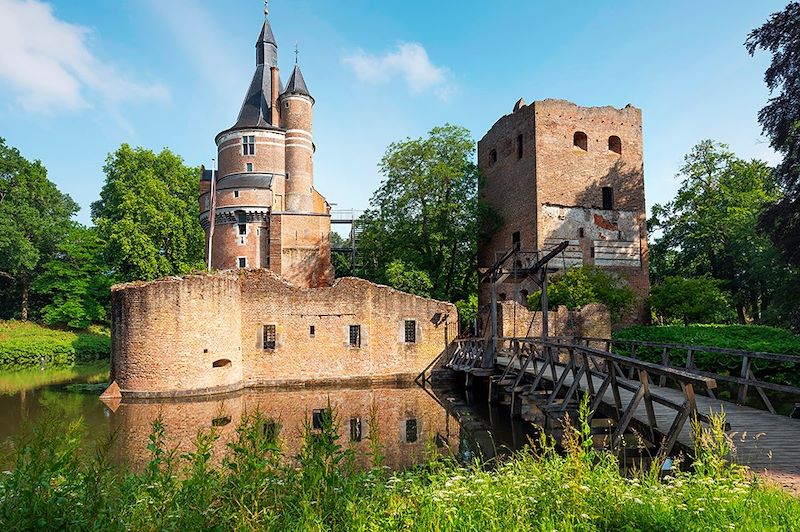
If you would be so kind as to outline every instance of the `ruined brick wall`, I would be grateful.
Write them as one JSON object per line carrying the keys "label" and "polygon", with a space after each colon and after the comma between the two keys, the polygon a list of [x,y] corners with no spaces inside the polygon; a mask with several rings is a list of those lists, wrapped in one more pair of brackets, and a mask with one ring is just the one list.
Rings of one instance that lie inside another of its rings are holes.
{"label": "ruined brick wall", "polygon": [[[574,336],[610,338],[611,332],[611,324],[610,315],[607,308],[600,304],[593,303],[585,306],[580,310],[570,311],[564,306],[560,306],[555,310],[551,310],[548,314],[548,329],[550,337],[567,336]],[[531,311],[514,301],[503,301],[498,304],[498,330],[500,335],[504,337],[539,337],[542,333],[542,313]]]}
{"label": "ruined brick wall", "polygon": [[239,333],[241,326],[239,301],[241,292],[237,276],[228,274],[215,276],[201,275],[162,279],[147,283],[132,283],[114,286],[111,293],[112,319],[112,354],[111,381],[116,383],[124,393],[137,393],[141,395],[165,393],[176,394],[239,388],[242,382],[242,355]]}
{"label": "ruined brick wall", "polygon": [[[616,272],[626,279],[637,295],[636,308],[622,322],[627,323],[646,320],[644,301],[649,292],[642,144],[641,111],[631,106],[620,109],[609,107],[581,107],[563,100],[545,100],[515,107],[515,112],[500,119],[479,143],[479,164],[486,178],[481,188],[481,195],[504,216],[505,224],[489,242],[479,246],[479,266],[488,267],[496,253],[509,249],[515,232],[519,230],[521,247],[524,251],[549,250],[566,239],[571,243],[562,257],[558,257],[551,265],[557,268],[594,264]],[[520,291],[531,293],[538,288],[528,282],[498,286],[498,293],[503,293],[507,299],[522,302],[526,295]],[[489,284],[482,284],[479,290],[480,303],[484,308],[489,300]],[[603,188],[611,191],[612,206],[604,205]],[[516,151],[519,134],[523,134],[522,151]]]}
{"label": "ruined brick wall", "polygon": [[[411,380],[444,350],[457,331],[458,316],[454,305],[407,294],[360,279],[344,278],[329,287],[306,289],[294,286],[270,271],[261,269],[223,272],[219,274],[186,276],[117,286],[112,289],[112,378],[124,396],[169,396],[198,394],[221,389],[306,382],[375,381]],[[275,325],[276,345],[272,348],[264,344],[264,325]],[[360,345],[350,346],[350,325],[360,325]],[[413,322],[414,342],[406,342],[406,321]]]}
{"label": "ruined brick wall", "polygon": [[293,284],[300,287],[313,287],[330,286],[334,279],[333,267],[331,262],[330,239],[331,226],[329,213],[314,215],[285,213],[272,216],[272,219],[280,218],[280,232],[275,235],[275,245],[270,259],[280,252],[280,262],[269,266],[271,270],[283,276]]}

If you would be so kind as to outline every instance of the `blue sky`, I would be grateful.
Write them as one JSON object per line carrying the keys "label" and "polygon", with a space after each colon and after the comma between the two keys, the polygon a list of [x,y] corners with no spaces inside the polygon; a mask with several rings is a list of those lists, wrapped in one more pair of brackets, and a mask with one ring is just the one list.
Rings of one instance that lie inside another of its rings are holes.
{"label": "blue sky", "polygon": [[[424,135],[431,128],[448,122],[468,127],[477,141],[501,115],[509,113],[516,99],[565,98],[581,105],[634,105],[643,109],[646,193],[649,204],[668,201],[678,188],[674,176],[684,156],[699,139],[710,138],[725,142],[741,157],[778,161],[762,136],[755,116],[769,96],[762,79],[769,58],[763,53],[751,59],[742,45],[748,32],[786,5],[787,1],[759,0],[573,2],[515,1],[370,1],[272,0],[269,16],[279,45],[279,58],[284,82],[294,61],[294,43],[298,43],[303,74],[315,99],[315,186],[338,208],[363,209],[381,180],[377,165],[389,142]],[[99,197],[105,157],[123,142],[159,150],[167,146],[193,165],[207,163],[214,155],[214,135],[234,122],[254,68],[254,43],[260,29],[263,5],[259,0],[132,0],[121,2],[94,0],[0,0],[0,135],[29,158],[43,160],[51,179],[83,207],[77,219],[89,224],[89,204]]]}

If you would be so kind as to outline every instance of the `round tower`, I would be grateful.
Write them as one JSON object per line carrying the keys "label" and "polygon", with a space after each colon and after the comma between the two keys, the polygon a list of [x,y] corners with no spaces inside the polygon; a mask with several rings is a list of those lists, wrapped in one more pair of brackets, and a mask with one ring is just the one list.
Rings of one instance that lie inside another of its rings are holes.
{"label": "round tower", "polygon": [[286,212],[313,212],[313,158],[314,148],[312,134],[312,111],[314,100],[307,87],[299,67],[296,63],[286,88],[280,96],[281,123],[286,132],[285,156],[286,170]]}

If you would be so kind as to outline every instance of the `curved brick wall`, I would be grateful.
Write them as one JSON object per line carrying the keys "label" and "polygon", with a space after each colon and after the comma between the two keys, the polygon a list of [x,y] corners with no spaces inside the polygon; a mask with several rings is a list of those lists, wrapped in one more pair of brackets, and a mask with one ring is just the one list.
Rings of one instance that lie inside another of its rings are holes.
{"label": "curved brick wall", "polygon": [[[190,395],[240,387],[242,380],[242,363],[240,333],[241,314],[239,310],[240,290],[238,280],[234,274],[209,276],[203,275],[164,279],[147,283],[132,283],[113,287],[111,296],[112,310],[112,382],[116,382],[123,395]],[[214,367],[215,361],[230,361],[230,364],[219,363]]]}

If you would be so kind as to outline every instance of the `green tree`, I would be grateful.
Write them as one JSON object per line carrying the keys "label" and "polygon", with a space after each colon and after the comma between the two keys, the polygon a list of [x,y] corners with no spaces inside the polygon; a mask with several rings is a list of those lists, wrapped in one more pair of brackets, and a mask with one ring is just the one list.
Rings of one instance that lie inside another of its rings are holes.
{"label": "green tree", "polygon": [[92,324],[107,321],[107,308],[112,278],[103,258],[103,244],[96,229],[76,225],[58,246],[56,254],[42,266],[42,271],[32,285],[32,292],[40,296],[47,302],[40,310],[41,320],[49,325],[60,325],[75,328],[85,328]]}
{"label": "green tree", "polygon": [[41,264],[55,255],[58,244],[74,225],[70,217],[78,211],[78,206],[68,195],[61,193],[47,177],[47,171],[40,161],[27,161],[16,148],[7,146],[4,139],[0,138],[0,276],[11,289],[6,292],[6,298],[16,298],[14,306],[23,320],[28,320],[30,312],[30,289],[39,271]]}
{"label": "green tree", "polygon": [[332,231],[330,234],[330,243],[332,250],[331,258],[336,277],[352,276],[351,257],[350,253],[347,253],[339,251],[333,251],[334,248],[346,248],[350,246],[350,238],[346,239],[342,237],[337,233]]}
{"label": "green tree", "polygon": [[776,252],[769,240],[756,232],[756,222],[764,206],[780,198],[780,191],[774,182],[772,170],[762,160],[745,161],[736,157],[725,145],[704,139],[687,156],[678,176],[682,178],[681,185],[674,200],[664,205],[654,205],[651,219],[648,224],[652,232],[660,234],[650,246],[651,278],[657,283],[670,276],[692,277],[708,275],[722,282],[722,287],[730,293],[740,321],[744,323],[748,312],[753,319],[758,320],[771,298],[779,281],[779,268],[775,268]]}
{"label": "green tree", "polygon": [[92,204],[92,218],[106,247],[105,257],[120,279],[125,281],[144,280],[184,273],[204,267],[204,233],[198,221],[199,169],[185,165],[180,157],[166,149],[157,154],[141,147],[134,149],[124,143],[117,151],[108,157],[104,168],[106,179],[98,201]]}
{"label": "green tree", "polygon": [[[619,321],[625,312],[631,308],[635,298],[635,294],[624,279],[604,269],[589,265],[578,267],[573,267],[560,274],[553,277],[548,284],[548,306],[552,309],[562,305],[571,310],[577,310],[590,303],[601,303],[607,307],[611,315],[612,321]],[[528,307],[535,310],[541,310],[541,291],[536,291],[528,297]]]}
{"label": "green tree", "polygon": [[425,297],[429,297],[433,286],[430,277],[426,272],[414,269],[399,259],[393,261],[387,266],[386,277],[390,285],[398,290]]}
{"label": "green tree", "polygon": [[430,295],[439,299],[454,301],[467,298],[476,283],[476,257],[479,229],[488,225],[478,219],[490,217],[490,209],[478,204],[477,191],[479,172],[473,160],[475,144],[466,128],[450,125],[433,128],[427,137],[396,142],[389,146],[380,164],[384,179],[370,201],[370,209],[360,218],[364,229],[359,242],[362,269],[361,274],[372,280],[391,284],[389,265],[398,260],[403,263],[404,271],[423,272],[431,282]]}
{"label": "green tree", "polygon": [[769,137],[771,146],[783,155],[783,159],[776,169],[776,175],[786,193],[766,209],[759,220],[759,228],[768,235],[790,263],[800,267],[800,2],[790,2],[783,11],[774,13],[767,22],[750,33],[744,45],[752,56],[759,48],[772,54],[770,66],[766,70],[764,79],[771,93],[768,103],[759,113],[758,117],[764,132]]}
{"label": "green tree", "polygon": [[[462,331],[471,330],[474,326],[476,318],[478,314],[478,297],[476,293],[472,293],[468,298],[460,300],[455,303],[459,317]],[[473,330],[472,334],[479,335],[478,331]]]}
{"label": "green tree", "polygon": [[650,308],[662,321],[680,320],[686,325],[693,323],[719,323],[729,321],[732,316],[732,312],[727,296],[720,288],[721,282],[706,276],[697,277],[688,279],[670,275],[659,284],[652,287],[649,302]]}

